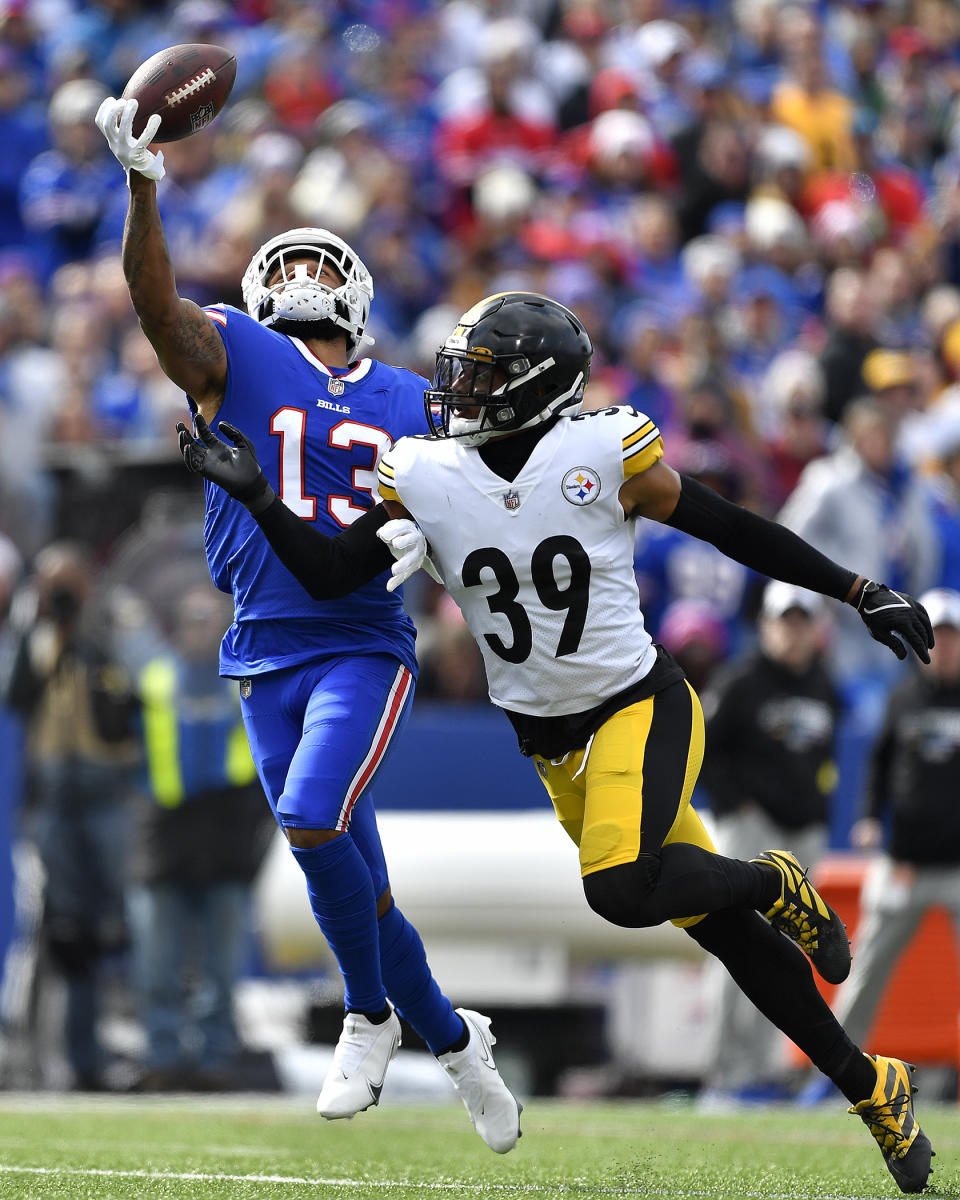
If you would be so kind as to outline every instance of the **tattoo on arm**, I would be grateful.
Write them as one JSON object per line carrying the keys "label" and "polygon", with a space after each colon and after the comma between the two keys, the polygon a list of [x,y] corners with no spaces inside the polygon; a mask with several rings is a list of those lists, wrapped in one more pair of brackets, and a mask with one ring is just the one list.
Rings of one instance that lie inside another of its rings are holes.
{"label": "tattoo on arm", "polygon": [[181,301],[178,320],[167,336],[168,351],[177,357],[188,358],[197,365],[218,363],[223,358],[223,343],[209,319],[197,306],[188,301]]}
{"label": "tattoo on arm", "polygon": [[135,308],[142,321],[162,306],[169,307],[177,300],[175,277],[155,198],[155,188],[148,189],[141,186],[131,190],[123,238],[122,257],[124,273]]}
{"label": "tattoo on arm", "polygon": [[222,397],[226,379],[226,352],[222,341],[210,321],[196,304],[178,295],[174,270],[157,207],[155,184],[138,177],[132,181],[122,249],[123,269],[135,311],[165,373],[178,385],[197,399],[218,400]]}

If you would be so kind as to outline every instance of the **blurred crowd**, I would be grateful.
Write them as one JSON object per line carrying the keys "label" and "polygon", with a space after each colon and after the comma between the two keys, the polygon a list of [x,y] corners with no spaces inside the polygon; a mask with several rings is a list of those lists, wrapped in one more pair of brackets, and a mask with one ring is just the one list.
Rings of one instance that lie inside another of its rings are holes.
{"label": "blurred crowd", "polygon": [[[493,0],[257,0],[141,1],[7,0],[0,5],[0,444],[0,528],[28,560],[54,533],[55,496],[44,465],[67,448],[111,445],[115,454],[175,456],[172,427],[184,401],[161,371],[131,312],[118,258],[127,195],[123,177],[91,119],[150,53],[175,42],[218,42],[237,53],[238,81],[225,111],[207,131],[168,146],[159,202],[182,294],[240,304],[239,281],[252,252],[271,235],[298,224],[324,224],[354,244],[373,272],[376,293],[370,325],[378,356],[431,375],[434,350],[456,316],[481,295],[516,287],[545,291],[579,312],[597,344],[588,405],[631,403],[659,421],[671,464],[704,478],[738,501],[785,520],[841,560],[911,590],[960,581],[960,11],[948,0]],[[637,553],[638,581],[654,634],[690,642],[705,662],[734,653],[752,633],[758,581],[669,531],[644,531]],[[481,697],[482,681],[432,592],[421,589],[426,650],[455,659],[450,694]],[[882,649],[851,635],[841,615],[835,663],[844,677],[889,675]],[[427,670],[442,693],[444,671]]]}
{"label": "blurred crowd", "polygon": [[[217,0],[0,0],[0,562],[1,607],[58,531],[54,462],[106,447],[114,462],[177,461],[173,428],[184,399],[162,373],[131,309],[118,257],[127,198],[124,177],[92,121],[103,97],[118,94],[141,61],[171,43],[215,42],[236,52],[238,79],[226,109],[206,131],[164,147],[167,172],[158,196],[181,295],[240,305],[240,276],[258,245],[291,226],[324,225],[351,242],[372,271],[376,291],[369,327],[375,356],[431,376],[435,350],[459,314],[483,295],[514,288],[544,291],[577,311],[597,345],[586,405],[633,404],[661,425],[668,461],[741,503],[783,521],[842,563],[912,593],[960,585],[960,10],[952,0]],[[636,573],[651,633],[682,659],[695,686],[708,689],[715,669],[753,646],[763,581],[713,549],[662,526],[639,531]],[[833,607],[817,628],[840,699],[839,792],[854,807],[866,758],[900,665],[867,637],[856,615]],[[481,662],[456,610],[427,579],[407,587],[421,633],[422,698],[474,702],[486,695]],[[855,814],[849,806],[834,823],[834,841],[843,844]],[[114,562],[117,545],[91,547],[100,567]]]}

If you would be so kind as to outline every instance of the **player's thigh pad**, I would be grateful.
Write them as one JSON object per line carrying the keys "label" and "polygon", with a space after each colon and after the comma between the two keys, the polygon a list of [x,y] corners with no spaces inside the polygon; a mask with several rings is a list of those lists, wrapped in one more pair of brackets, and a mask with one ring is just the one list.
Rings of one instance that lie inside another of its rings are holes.
{"label": "player's thigh pad", "polygon": [[389,655],[348,656],[331,662],[316,681],[305,703],[302,736],[292,758],[278,806],[278,815],[285,827],[347,830],[356,805],[387,758],[395,738],[407,720],[415,684],[410,670]]}
{"label": "player's thigh pad", "polygon": [[282,824],[277,811],[289,767],[302,736],[305,696],[309,696],[310,686],[307,680],[312,680],[316,672],[316,664],[307,664],[265,673],[248,680],[249,692],[241,691],[241,709],[248,741],[261,783],[276,818]]}
{"label": "player's thigh pad", "polygon": [[[634,861],[641,849],[655,854],[666,840],[689,840],[710,842],[697,817],[698,830],[684,820],[703,757],[703,719],[699,701],[685,680],[615,713],[595,734],[586,748],[557,761],[535,759],[562,825],[580,848],[581,875]],[[691,838],[678,836],[689,824]]]}

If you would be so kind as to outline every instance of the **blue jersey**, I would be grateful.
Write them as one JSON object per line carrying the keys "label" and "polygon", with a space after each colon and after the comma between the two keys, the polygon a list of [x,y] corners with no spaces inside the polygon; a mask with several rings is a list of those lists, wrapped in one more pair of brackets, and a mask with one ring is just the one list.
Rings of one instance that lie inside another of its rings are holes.
{"label": "blue jersey", "polygon": [[[221,418],[250,437],[264,472],[276,492],[292,511],[330,536],[346,527],[375,504],[378,458],[398,437],[425,432],[427,425],[422,399],[426,381],[414,373],[365,358],[348,370],[328,369],[300,340],[274,332],[234,307],[219,304],[205,309],[223,339],[228,360],[225,396],[212,428],[217,432]],[[279,561],[247,509],[207,481],[204,537],[208,565],[216,587],[233,595],[236,616],[221,645],[220,673],[231,676],[255,675],[330,655],[389,652],[415,673],[414,626],[403,609],[399,592],[388,593],[386,572],[343,599],[314,601]]]}

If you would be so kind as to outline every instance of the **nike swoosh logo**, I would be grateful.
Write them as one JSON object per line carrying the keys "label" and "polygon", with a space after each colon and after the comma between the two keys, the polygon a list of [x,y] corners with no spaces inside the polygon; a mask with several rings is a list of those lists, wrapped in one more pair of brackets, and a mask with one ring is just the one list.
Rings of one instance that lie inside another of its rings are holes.
{"label": "nike swoosh logo", "polygon": [[480,1060],[491,1070],[496,1072],[496,1067],[486,1043],[481,1038],[481,1043]]}
{"label": "nike swoosh logo", "polygon": [[910,608],[909,604],[899,593],[891,592],[901,602],[897,604],[889,603],[866,609],[870,613],[875,613],[892,609],[905,608]]}

